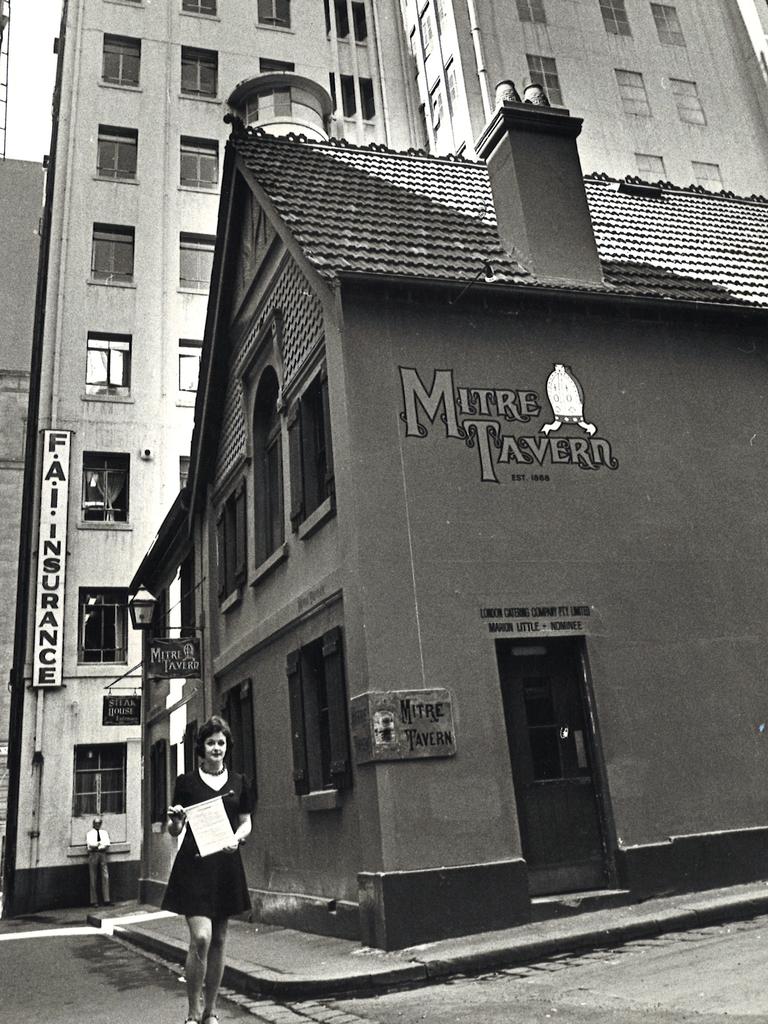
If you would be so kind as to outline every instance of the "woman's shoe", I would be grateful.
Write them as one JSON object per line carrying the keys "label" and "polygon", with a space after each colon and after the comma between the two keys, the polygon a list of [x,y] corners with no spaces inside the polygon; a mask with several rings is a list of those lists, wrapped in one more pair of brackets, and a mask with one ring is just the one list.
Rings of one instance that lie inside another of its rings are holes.
{"label": "woman's shoe", "polygon": [[220,1024],[219,1016],[215,1013],[212,1013],[203,1018],[202,1024]]}

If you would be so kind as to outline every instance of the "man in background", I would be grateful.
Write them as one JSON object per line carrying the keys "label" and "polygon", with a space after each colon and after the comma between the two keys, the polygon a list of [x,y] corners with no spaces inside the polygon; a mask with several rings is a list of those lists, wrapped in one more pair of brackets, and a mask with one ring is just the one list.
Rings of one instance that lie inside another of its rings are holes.
{"label": "man in background", "polygon": [[96,816],[92,823],[93,827],[87,832],[86,843],[88,853],[90,884],[90,905],[94,907],[99,905],[98,896],[98,881],[99,875],[101,880],[102,901],[104,905],[111,905],[109,886],[109,873],[107,861],[107,855],[110,845],[110,839],[108,833],[102,826],[103,822],[101,816]]}

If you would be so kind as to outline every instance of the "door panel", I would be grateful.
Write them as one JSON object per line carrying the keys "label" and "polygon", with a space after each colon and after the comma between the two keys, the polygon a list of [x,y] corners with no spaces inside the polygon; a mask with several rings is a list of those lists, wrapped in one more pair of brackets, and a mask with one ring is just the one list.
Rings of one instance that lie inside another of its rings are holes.
{"label": "door panel", "polygon": [[531,895],[604,887],[607,881],[601,825],[590,755],[591,743],[585,727],[579,639],[555,637],[535,644],[512,641],[498,641],[497,652],[505,717],[518,810],[523,851],[528,866]]}

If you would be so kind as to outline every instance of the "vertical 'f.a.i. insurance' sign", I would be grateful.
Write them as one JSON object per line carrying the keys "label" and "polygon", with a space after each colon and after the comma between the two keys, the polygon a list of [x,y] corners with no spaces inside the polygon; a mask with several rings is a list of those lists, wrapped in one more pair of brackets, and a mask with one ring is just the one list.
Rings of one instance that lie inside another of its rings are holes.
{"label": "vertical 'f.a.i. insurance' sign", "polygon": [[35,633],[32,687],[57,687],[62,685],[65,580],[71,431],[48,430],[43,433],[43,449],[38,548],[38,564],[34,627]]}

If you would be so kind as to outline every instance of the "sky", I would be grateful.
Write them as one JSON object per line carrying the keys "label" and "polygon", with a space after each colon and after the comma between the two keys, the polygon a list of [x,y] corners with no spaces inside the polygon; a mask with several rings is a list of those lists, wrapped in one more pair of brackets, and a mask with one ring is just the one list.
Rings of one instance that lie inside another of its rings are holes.
{"label": "sky", "polygon": [[11,16],[9,42],[6,158],[40,162],[49,151],[51,130],[51,106],[56,66],[56,57],[53,52],[53,42],[59,32],[62,0],[11,0]]}

